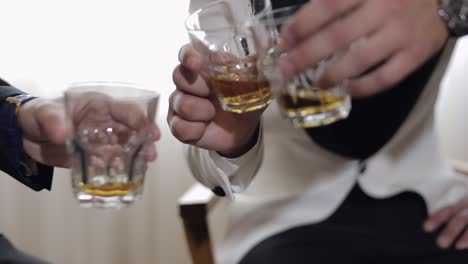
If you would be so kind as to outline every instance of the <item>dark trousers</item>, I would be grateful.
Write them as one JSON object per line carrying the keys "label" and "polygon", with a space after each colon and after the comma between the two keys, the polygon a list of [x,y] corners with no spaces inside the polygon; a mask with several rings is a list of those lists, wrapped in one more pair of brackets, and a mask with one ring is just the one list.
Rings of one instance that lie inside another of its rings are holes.
{"label": "dark trousers", "polygon": [[46,264],[48,263],[41,260],[26,254],[20,251],[13,246],[5,237],[0,234],[0,264]]}
{"label": "dark trousers", "polygon": [[259,264],[263,263],[272,264],[341,264],[345,263],[368,264],[376,263],[381,264],[468,264],[468,250],[458,251],[453,248],[446,250],[439,249],[436,244],[436,238],[440,230],[431,234],[425,233],[422,227],[427,215],[427,210],[424,200],[417,193],[405,192],[386,199],[374,199],[365,194],[357,185],[336,212],[326,220],[321,223],[297,227],[273,236],[260,243],[250,250],[240,263],[245,264]]}

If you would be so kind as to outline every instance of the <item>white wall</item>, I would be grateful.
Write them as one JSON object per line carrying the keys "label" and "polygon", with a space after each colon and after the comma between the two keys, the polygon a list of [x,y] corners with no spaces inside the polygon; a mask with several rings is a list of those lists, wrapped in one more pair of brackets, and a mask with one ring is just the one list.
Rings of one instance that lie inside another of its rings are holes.
{"label": "white wall", "polygon": [[142,83],[162,93],[158,119],[163,135],[162,140],[158,144],[159,159],[152,165],[145,188],[144,199],[128,209],[117,211],[104,211],[89,209],[80,209],[72,197],[68,171],[56,170],[52,192],[34,193],[4,174],[0,175],[0,233],[4,233],[20,248],[55,263],[73,264],[84,263],[119,264],[136,263],[189,263],[175,201],[193,181],[182,156],[181,145],[172,137],[165,121],[168,97],[173,87],[171,73],[177,62],[178,48],[188,40],[183,24],[188,8],[188,0],[159,1],[153,0],[2,0],[0,6],[0,76],[22,89],[44,97],[55,97],[60,95],[70,82],[96,80],[121,81]]}

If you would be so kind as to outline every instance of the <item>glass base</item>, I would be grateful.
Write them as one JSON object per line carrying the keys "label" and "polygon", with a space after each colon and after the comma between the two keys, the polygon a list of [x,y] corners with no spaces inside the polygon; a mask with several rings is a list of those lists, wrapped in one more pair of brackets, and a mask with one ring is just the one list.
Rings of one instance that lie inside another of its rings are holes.
{"label": "glass base", "polygon": [[288,118],[295,128],[310,128],[328,125],[343,119],[347,118],[350,112],[351,108],[351,103],[349,97],[345,102],[335,109],[321,112],[317,112],[311,115],[304,115],[286,116]]}
{"label": "glass base", "polygon": [[74,196],[78,199],[80,207],[87,208],[106,208],[119,209],[125,207],[127,207],[135,202],[135,201],[140,200],[140,197],[134,195],[112,196],[105,197],[101,196],[94,196],[83,192],[79,192]]}
{"label": "glass base", "polygon": [[271,103],[272,99],[272,98],[271,94],[269,94],[262,98],[258,98],[257,100],[251,100],[247,102],[243,103],[235,102],[227,100],[219,99],[219,101],[223,110],[230,112],[239,113],[244,113],[262,109],[266,107]]}

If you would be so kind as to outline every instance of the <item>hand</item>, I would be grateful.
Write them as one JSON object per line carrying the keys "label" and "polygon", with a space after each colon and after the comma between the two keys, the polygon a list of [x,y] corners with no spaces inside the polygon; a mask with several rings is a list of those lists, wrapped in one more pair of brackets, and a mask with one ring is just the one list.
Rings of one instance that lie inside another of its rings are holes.
{"label": "hand", "polygon": [[25,151],[32,159],[41,163],[53,166],[66,167],[68,160],[65,146],[66,134],[64,112],[64,108],[62,100],[49,100],[37,98],[23,105],[18,113],[18,120],[23,133],[23,143]]}
{"label": "hand", "polygon": [[[50,100],[38,98],[27,103],[21,107],[18,116],[19,124],[23,132],[23,140],[25,152],[36,161],[51,166],[68,167],[68,155],[65,144],[67,139],[71,136],[71,132],[66,127],[64,112],[65,114],[63,99]],[[131,111],[124,105],[119,105],[114,107],[112,118],[107,118],[111,121],[121,123],[121,127],[138,127],[141,123],[142,119],[132,118]],[[90,120],[84,117],[91,112],[86,110],[92,108],[94,100],[90,99],[84,104],[74,114],[74,120]],[[156,150],[153,148],[148,150],[146,157],[149,161],[156,159]],[[159,139],[160,135],[159,129],[155,127],[152,132],[152,139],[155,141]],[[104,118],[105,114],[100,114],[92,111],[95,118]],[[106,108],[102,107],[95,108],[105,112]],[[82,123],[74,125],[84,125]]]}
{"label": "hand", "polygon": [[442,20],[438,15],[438,5],[437,0],[313,0],[301,8],[298,12],[282,29],[281,36],[290,52],[280,63],[280,69],[288,78],[339,52],[346,51],[342,56],[331,63],[325,70],[319,81],[319,86],[328,87],[349,80],[348,91],[352,96],[357,97],[369,96],[393,87],[421,65],[440,49],[444,44],[448,36],[448,32]]}
{"label": "hand", "polygon": [[203,59],[191,46],[187,45],[181,49],[180,56],[181,64],[176,67],[173,73],[173,80],[176,86],[176,90],[171,95],[169,101],[169,108],[167,117],[167,121],[174,136],[182,142],[206,149],[217,151],[222,155],[228,157],[236,157],[241,155],[248,151],[254,144],[256,139],[255,133],[258,127],[262,110],[242,114],[238,114],[224,111],[221,107],[216,97],[207,83],[208,78],[203,71]]}
{"label": "hand", "polygon": [[468,225],[468,198],[466,198],[454,205],[443,208],[432,214],[426,221],[424,225],[425,232],[432,232],[438,229],[443,225],[445,225],[437,240],[438,247],[445,249],[455,243],[456,249],[461,250],[468,249],[468,230],[465,230]]}

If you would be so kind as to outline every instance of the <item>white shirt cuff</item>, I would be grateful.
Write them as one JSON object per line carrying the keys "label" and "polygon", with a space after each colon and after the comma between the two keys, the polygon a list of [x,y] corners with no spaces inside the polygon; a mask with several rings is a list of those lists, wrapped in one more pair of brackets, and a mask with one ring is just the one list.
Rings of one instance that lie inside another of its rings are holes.
{"label": "white shirt cuff", "polygon": [[192,170],[196,179],[206,186],[212,189],[218,186],[222,188],[226,195],[230,200],[234,200],[234,193],[242,192],[249,184],[255,175],[260,166],[263,154],[263,138],[262,125],[260,125],[257,141],[253,147],[245,154],[237,158],[227,158],[220,155],[215,151],[210,151],[203,149],[192,147],[189,150],[189,160],[196,162],[191,164]]}

